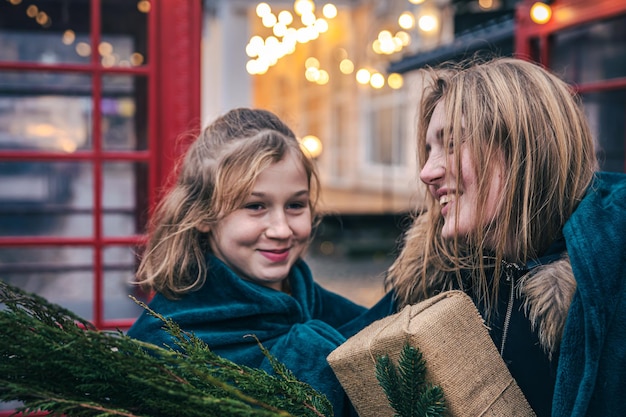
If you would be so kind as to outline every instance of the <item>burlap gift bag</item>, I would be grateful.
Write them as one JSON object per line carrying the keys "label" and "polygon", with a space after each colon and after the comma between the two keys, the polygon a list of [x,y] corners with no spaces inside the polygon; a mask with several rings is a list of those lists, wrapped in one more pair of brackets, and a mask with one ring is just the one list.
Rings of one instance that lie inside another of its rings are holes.
{"label": "burlap gift bag", "polygon": [[448,291],[417,304],[406,307],[398,313],[373,323],[345,342],[328,356],[328,361],[361,417],[391,417],[395,414],[375,375],[375,358],[386,354],[397,364],[399,355],[406,342],[420,350],[426,365],[426,380],[442,388],[446,404],[446,416],[462,417],[491,416],[495,417],[528,416],[535,415],[499,354],[489,335],[481,316],[470,298],[462,291]]}

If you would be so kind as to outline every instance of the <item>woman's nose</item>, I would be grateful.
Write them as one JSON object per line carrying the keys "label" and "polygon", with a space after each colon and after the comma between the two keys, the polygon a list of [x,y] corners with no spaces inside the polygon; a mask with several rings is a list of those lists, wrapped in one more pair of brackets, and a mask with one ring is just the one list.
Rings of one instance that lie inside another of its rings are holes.
{"label": "woman's nose", "polygon": [[422,182],[428,185],[432,185],[436,183],[444,177],[446,171],[445,162],[444,158],[436,156],[432,156],[427,159],[425,164],[420,172],[420,178]]}

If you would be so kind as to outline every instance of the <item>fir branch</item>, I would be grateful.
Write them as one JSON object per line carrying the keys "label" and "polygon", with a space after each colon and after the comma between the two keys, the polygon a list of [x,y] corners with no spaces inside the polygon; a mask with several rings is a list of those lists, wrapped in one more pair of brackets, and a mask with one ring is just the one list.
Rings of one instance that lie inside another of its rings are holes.
{"label": "fir branch", "polygon": [[398,371],[388,356],[384,355],[377,358],[376,365],[376,376],[392,407],[396,413],[395,417],[441,417],[445,410],[445,404],[443,390],[439,387],[427,383],[425,377],[426,365],[420,350],[406,343],[400,354],[398,364]]}
{"label": "fir branch", "polygon": [[37,411],[48,411],[54,415],[83,416],[165,417],[174,415],[184,417],[203,417],[210,415],[269,417],[305,416],[316,417],[322,415],[316,405],[327,399],[305,384],[291,382],[289,389],[285,389],[286,380],[281,376],[272,376],[260,370],[240,366],[216,355],[200,340],[193,335],[183,332],[175,323],[165,320],[164,324],[181,347],[180,351],[167,349],[131,338],[118,331],[98,331],[87,321],[68,310],[48,302],[43,298],[23,291],[4,282],[0,283],[0,325],[0,401],[19,401],[23,404],[17,410],[27,414]]}
{"label": "fir branch", "polygon": [[399,417],[406,417],[406,414],[402,414],[403,406],[403,400],[401,392],[399,388],[400,383],[398,374],[393,364],[388,356],[384,355],[377,359],[376,366],[376,376],[388,399],[391,407],[397,412]]}
{"label": "fir branch", "polygon": [[[281,409],[291,413],[300,413],[303,408],[309,411],[311,416],[332,416],[333,412],[331,404],[326,397],[313,389],[310,385],[298,380],[292,372],[266,349],[254,335],[247,335],[256,339],[259,348],[268,359],[277,377],[270,376],[263,370],[239,365],[220,357],[212,352],[203,340],[198,338],[193,334],[182,330],[178,324],[151,309],[144,303],[130,296],[150,314],[164,323],[163,327],[173,338],[174,344],[178,347],[177,351],[184,355],[187,361],[194,361],[199,364],[203,363],[210,365],[210,370],[217,378],[212,385],[220,386],[220,378],[227,379],[228,383],[236,386],[238,390],[234,390],[230,385],[226,385],[223,389],[252,404],[256,401],[253,397],[267,398],[266,403],[256,404],[262,407],[277,411]],[[272,378],[275,383],[271,385],[258,383],[265,378]]]}

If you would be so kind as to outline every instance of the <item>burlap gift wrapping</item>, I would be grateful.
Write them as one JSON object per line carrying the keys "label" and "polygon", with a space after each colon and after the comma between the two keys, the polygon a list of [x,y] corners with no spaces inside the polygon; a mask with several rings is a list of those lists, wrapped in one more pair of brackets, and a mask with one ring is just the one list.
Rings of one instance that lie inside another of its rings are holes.
{"label": "burlap gift wrapping", "polygon": [[412,306],[408,306],[396,314],[375,322],[345,342],[328,356],[328,361],[361,417],[394,417],[394,412],[375,375],[375,361],[378,356],[387,355],[397,364],[399,354],[407,341],[421,351],[426,365],[426,381],[443,388],[447,410],[445,415],[454,417],[497,416],[531,416],[535,415],[517,384],[506,367],[490,337],[480,314],[470,298],[462,291],[449,291]]}

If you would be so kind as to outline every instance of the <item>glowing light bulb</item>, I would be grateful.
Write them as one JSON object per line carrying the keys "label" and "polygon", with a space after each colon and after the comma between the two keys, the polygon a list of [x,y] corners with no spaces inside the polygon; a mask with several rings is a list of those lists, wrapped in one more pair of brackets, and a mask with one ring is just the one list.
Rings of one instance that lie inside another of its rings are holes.
{"label": "glowing light bulb", "polygon": [[434,30],[438,27],[438,21],[436,17],[432,15],[423,15],[418,21],[418,25],[421,30],[425,32],[430,32]]}
{"label": "glowing light bulb", "polygon": [[540,2],[535,2],[532,6],[530,10],[530,15],[532,21],[538,24],[544,24],[546,23],[551,19],[552,11],[550,6],[544,3]]}
{"label": "glowing light bulb", "polygon": [[317,137],[313,135],[307,135],[301,139],[300,144],[303,151],[312,158],[317,158],[322,152],[323,148],[321,140]]}

